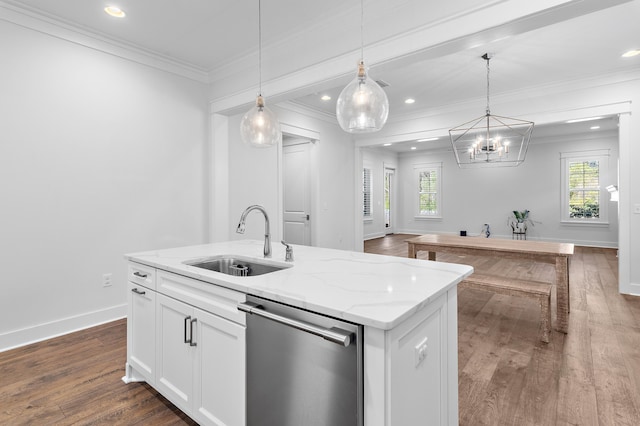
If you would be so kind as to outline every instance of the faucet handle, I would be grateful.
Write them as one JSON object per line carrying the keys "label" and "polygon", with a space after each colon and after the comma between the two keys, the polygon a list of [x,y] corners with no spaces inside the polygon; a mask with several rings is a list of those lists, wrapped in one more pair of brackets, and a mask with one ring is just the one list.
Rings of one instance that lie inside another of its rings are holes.
{"label": "faucet handle", "polygon": [[293,247],[285,242],[284,240],[281,240],[281,242],[286,248],[285,261],[288,262],[293,262]]}

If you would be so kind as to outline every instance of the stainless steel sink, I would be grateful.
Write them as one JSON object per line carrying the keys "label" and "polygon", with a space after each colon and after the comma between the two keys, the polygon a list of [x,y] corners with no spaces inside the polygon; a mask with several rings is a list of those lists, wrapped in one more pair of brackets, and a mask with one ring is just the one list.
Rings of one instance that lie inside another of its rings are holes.
{"label": "stainless steel sink", "polygon": [[254,276],[266,274],[288,268],[290,266],[279,265],[257,261],[254,259],[250,259],[234,256],[221,255],[208,258],[185,262],[185,264],[196,267],[235,276]]}

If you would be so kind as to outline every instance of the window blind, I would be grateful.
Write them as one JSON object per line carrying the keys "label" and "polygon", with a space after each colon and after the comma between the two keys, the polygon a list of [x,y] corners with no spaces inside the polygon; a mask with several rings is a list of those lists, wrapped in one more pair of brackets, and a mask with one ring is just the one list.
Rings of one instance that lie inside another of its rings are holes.
{"label": "window blind", "polygon": [[363,175],[362,179],[363,185],[363,217],[371,217],[371,170],[368,168],[363,168]]}

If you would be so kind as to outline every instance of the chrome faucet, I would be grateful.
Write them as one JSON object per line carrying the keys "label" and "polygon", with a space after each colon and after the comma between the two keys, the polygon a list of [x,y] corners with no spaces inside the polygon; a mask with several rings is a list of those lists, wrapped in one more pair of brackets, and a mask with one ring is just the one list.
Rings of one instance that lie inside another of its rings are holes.
{"label": "chrome faucet", "polygon": [[237,233],[244,234],[245,230],[245,223],[247,215],[253,210],[259,210],[263,215],[265,219],[265,236],[263,253],[265,258],[270,258],[272,254],[271,245],[270,232],[270,228],[268,215],[265,209],[260,205],[252,205],[247,208],[242,214],[238,225],[236,231]]}

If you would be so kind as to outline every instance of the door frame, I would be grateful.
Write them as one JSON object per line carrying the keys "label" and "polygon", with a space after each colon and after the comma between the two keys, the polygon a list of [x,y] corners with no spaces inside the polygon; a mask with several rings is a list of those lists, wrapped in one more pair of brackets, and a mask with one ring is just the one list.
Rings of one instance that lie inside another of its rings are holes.
{"label": "door frame", "polygon": [[[320,138],[319,132],[313,130],[287,124],[281,122],[281,130],[283,134],[310,141],[309,152],[309,185],[310,207],[310,247],[316,244],[318,209],[319,202],[318,201],[319,192],[318,181],[317,150],[319,146]],[[278,243],[283,239],[284,233],[284,179],[283,174],[284,157],[284,148],[282,142],[278,146],[278,228],[279,232],[278,239]]]}

